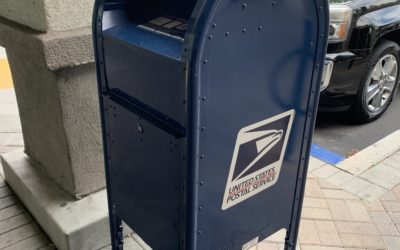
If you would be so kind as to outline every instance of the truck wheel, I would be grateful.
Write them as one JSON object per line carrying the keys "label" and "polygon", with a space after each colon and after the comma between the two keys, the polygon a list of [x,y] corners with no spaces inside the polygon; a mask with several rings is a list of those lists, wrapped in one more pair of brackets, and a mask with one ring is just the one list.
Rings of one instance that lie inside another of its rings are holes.
{"label": "truck wheel", "polygon": [[366,68],[355,102],[350,110],[351,118],[355,120],[356,122],[365,123],[371,122],[377,119],[386,111],[398,89],[399,85],[400,64],[400,49],[399,45],[391,41],[384,40],[374,49],[366,66]]}

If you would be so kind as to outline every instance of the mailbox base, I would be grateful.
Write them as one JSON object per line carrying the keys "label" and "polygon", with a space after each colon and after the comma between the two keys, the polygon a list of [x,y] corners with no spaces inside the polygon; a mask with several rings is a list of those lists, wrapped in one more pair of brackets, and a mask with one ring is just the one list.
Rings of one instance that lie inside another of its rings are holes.
{"label": "mailbox base", "polygon": [[72,198],[44,173],[36,167],[34,167],[35,163],[24,153],[20,151],[15,151],[2,156],[4,175],[7,182],[35,218],[51,239],[60,250],[77,249],[99,249],[110,243],[109,236],[107,199],[107,195],[105,190],[95,193],[83,199],[77,201]]}

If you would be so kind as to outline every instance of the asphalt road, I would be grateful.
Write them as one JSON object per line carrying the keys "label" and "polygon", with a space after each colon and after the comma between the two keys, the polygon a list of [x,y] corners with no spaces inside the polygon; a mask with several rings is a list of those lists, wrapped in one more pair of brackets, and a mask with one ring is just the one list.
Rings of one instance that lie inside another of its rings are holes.
{"label": "asphalt road", "polygon": [[348,121],[343,113],[319,113],[318,115],[313,142],[318,145],[345,157],[349,153],[354,150],[361,150],[376,142],[395,131],[400,129],[400,93],[399,91],[393,102],[385,114],[381,118],[374,122],[363,125],[355,125]]}

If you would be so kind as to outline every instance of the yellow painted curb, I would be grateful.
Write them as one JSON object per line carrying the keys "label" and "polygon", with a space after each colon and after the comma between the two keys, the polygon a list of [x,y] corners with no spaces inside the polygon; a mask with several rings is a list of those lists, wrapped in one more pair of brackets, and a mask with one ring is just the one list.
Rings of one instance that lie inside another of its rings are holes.
{"label": "yellow painted curb", "polygon": [[13,83],[11,73],[7,59],[0,59],[0,89],[6,89],[11,88],[13,87]]}

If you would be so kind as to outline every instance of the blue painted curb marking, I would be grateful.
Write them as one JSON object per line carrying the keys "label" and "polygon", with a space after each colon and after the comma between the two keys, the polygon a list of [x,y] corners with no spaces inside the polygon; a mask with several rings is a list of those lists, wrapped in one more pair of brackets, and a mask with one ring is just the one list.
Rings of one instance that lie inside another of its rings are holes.
{"label": "blue painted curb marking", "polygon": [[321,160],[332,165],[336,165],[337,164],[345,159],[346,158],[326,149],[316,144],[312,144],[311,149],[311,154],[312,156]]}

